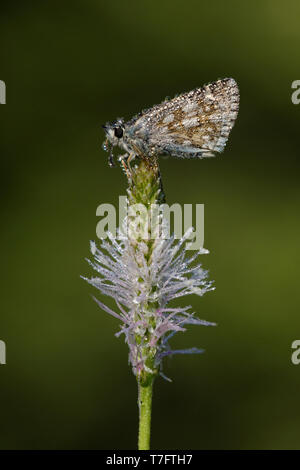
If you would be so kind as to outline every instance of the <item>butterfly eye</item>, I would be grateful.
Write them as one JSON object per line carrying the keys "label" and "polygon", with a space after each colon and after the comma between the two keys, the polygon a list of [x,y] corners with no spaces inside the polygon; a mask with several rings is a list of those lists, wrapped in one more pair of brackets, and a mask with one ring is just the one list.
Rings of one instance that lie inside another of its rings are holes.
{"label": "butterfly eye", "polygon": [[118,127],[114,129],[114,133],[117,138],[121,138],[123,135],[123,129],[120,127]]}

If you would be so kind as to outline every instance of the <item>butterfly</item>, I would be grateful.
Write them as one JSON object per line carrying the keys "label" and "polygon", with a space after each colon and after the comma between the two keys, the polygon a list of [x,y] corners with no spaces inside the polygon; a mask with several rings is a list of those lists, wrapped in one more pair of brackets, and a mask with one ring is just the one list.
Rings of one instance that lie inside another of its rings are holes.
{"label": "butterfly", "polygon": [[216,81],[186,93],[181,94],[170,100],[167,99],[161,103],[141,112],[126,123],[123,118],[119,118],[115,121],[104,125],[106,139],[103,145],[104,149],[110,152],[109,163],[113,167],[113,147],[118,146],[126,152],[118,158],[121,160],[126,159],[128,164],[136,156],[150,160],[160,155],[169,155],[180,158],[197,158],[212,157],[223,151],[237,116],[239,107],[239,90],[237,84],[233,78],[224,78]]}

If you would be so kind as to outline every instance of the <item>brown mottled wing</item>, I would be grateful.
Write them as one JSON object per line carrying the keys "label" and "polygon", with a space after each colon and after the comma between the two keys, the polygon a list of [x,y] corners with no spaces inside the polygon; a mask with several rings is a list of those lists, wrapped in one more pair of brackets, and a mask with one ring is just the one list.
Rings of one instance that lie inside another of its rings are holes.
{"label": "brown mottled wing", "polygon": [[147,147],[151,153],[165,153],[184,158],[214,156],[214,152],[222,152],[237,116],[239,104],[239,91],[236,83],[232,77],[211,83],[205,86],[183,94],[150,109],[141,115],[134,123],[134,129],[136,137],[143,139],[147,142]]}

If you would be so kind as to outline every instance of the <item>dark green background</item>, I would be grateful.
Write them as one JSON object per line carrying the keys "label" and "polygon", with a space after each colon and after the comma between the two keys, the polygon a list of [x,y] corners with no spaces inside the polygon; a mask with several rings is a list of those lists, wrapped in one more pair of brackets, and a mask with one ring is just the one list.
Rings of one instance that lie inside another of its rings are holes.
{"label": "dark green background", "polygon": [[223,156],[202,161],[162,159],[161,167],[168,203],[205,203],[205,245],[212,253],[202,259],[217,287],[215,292],[187,299],[202,318],[219,323],[217,328],[191,327],[189,331],[174,338],[173,347],[205,347],[203,356],[178,356],[165,363],[165,373],[173,378],[172,385],[159,378],[155,384],[152,446],[159,449],[272,448],[300,448],[300,367],[291,363],[291,341],[300,338],[299,299],[299,107],[291,103],[291,82],[300,78],[300,56],[299,1],[106,1],[2,2],[0,25],[1,42],[0,77],[7,84],[7,104],[0,107],[1,183],[1,297],[0,338],[7,343],[7,364],[0,366],[0,447],[4,449],[83,448],[131,449],[136,447],[137,421],[136,382],[127,363],[127,346],[114,336],[119,323],[100,310],[89,296],[97,292],[78,277],[92,274],[84,259],[88,255],[89,240],[95,238],[96,207],[103,202],[117,203],[119,194],[125,195],[126,182],[121,170],[108,168],[107,155],[101,148],[103,135],[100,125],[119,116],[127,118],[165,98],[229,75],[237,79],[241,94],[240,114]]}

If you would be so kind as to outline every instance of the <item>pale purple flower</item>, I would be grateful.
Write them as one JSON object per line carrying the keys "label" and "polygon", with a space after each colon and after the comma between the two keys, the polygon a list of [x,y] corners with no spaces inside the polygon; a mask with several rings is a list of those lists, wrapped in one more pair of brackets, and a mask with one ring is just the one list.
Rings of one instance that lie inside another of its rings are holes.
{"label": "pale purple flower", "polygon": [[182,307],[172,307],[168,304],[175,299],[191,294],[201,296],[206,292],[213,289],[212,282],[207,280],[207,273],[197,261],[199,255],[209,252],[203,248],[192,256],[188,256],[185,244],[191,233],[192,227],[179,241],[172,236],[168,240],[160,236],[153,241],[150,257],[148,255],[149,245],[143,241],[133,243],[130,238],[108,236],[108,240],[102,239],[98,249],[95,242],[91,242],[91,252],[94,257],[93,261],[87,260],[99,275],[86,280],[103,294],[113,298],[117,308],[113,310],[100,301],[95,299],[99,306],[105,311],[119,320],[121,324],[120,330],[115,336],[125,335],[125,340],[129,347],[129,359],[134,373],[138,376],[142,371],[153,373],[158,370],[162,376],[166,378],[162,372],[162,357],[178,354],[202,353],[203,349],[193,348],[182,350],[172,350],[168,342],[176,332],[185,331],[186,325],[190,324],[207,326],[216,324],[198,319],[195,315],[190,306]]}

